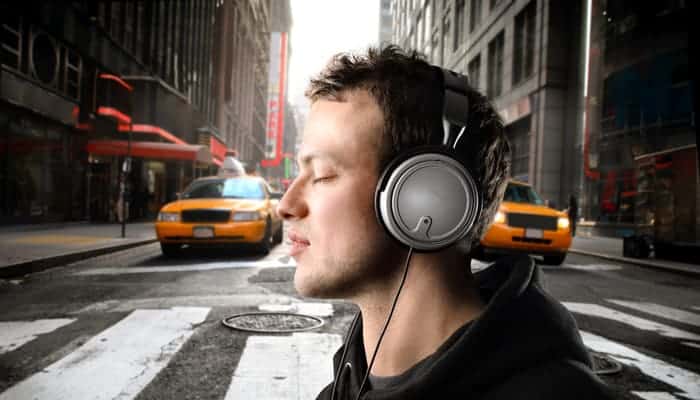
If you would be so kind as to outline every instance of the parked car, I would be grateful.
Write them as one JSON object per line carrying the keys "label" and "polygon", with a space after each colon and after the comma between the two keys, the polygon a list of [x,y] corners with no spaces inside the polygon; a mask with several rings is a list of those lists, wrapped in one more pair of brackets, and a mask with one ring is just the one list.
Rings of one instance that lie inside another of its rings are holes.
{"label": "parked car", "polygon": [[477,248],[474,256],[478,259],[489,259],[495,254],[524,253],[534,255],[543,256],[545,264],[554,265],[561,265],[565,259],[572,240],[567,213],[546,206],[545,202],[529,184],[512,180],[508,184],[502,202],[491,226]]}
{"label": "parked car", "polygon": [[159,213],[155,227],[162,251],[165,256],[176,256],[184,245],[207,246],[211,245],[252,244],[261,252],[268,253],[273,245],[282,241],[283,231],[282,222],[275,210],[281,194],[272,191],[266,181],[261,177],[236,175],[204,177],[194,180],[179,197],[179,199],[163,206]]}

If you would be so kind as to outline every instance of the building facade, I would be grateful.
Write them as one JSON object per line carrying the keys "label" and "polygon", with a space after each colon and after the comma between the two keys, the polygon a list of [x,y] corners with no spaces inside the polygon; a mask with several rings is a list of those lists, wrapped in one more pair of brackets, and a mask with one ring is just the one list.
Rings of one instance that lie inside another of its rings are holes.
{"label": "building facade", "polygon": [[[659,2],[653,4],[615,0],[595,2],[588,0],[570,2],[542,0],[392,0],[393,41],[401,46],[423,52],[432,63],[468,74],[471,83],[491,99],[502,116],[513,151],[512,177],[532,184],[553,207],[565,209],[571,196],[578,198],[583,232],[622,237],[643,232],[675,240],[699,241],[696,136],[693,98],[688,70],[688,24],[686,2]],[[673,159],[666,169],[673,172],[673,178],[649,180],[648,165],[659,157]],[[670,179],[675,188],[692,188],[689,195],[658,194]],[[662,198],[674,198],[668,205],[676,211],[661,211]],[[683,225],[682,233],[670,234],[671,226]]]}
{"label": "building facade", "polygon": [[30,1],[1,5],[0,123],[0,223],[9,224],[80,220],[113,221],[122,184],[126,187],[130,218],[152,217],[165,202],[172,200],[194,177],[214,173],[227,153],[233,153],[252,164],[262,159],[261,139],[264,135],[264,98],[260,74],[267,69],[267,43],[260,39],[268,34],[268,0],[224,1],[220,0],[134,1]]}

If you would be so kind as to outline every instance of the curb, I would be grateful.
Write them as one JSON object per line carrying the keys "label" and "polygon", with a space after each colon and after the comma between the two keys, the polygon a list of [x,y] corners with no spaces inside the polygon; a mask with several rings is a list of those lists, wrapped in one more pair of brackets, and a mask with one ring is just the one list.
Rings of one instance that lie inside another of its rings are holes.
{"label": "curb", "polygon": [[637,259],[617,256],[613,256],[604,254],[586,251],[570,248],[569,251],[571,253],[596,257],[608,260],[613,261],[636,265],[648,268],[661,269],[678,273],[691,275],[700,276],[700,268],[686,267],[679,265],[665,265],[649,261],[645,261],[641,259]]}
{"label": "curb", "polygon": [[151,239],[143,240],[122,244],[94,249],[62,254],[23,262],[16,264],[4,266],[0,267],[0,278],[14,278],[46,270],[55,267],[111,253],[157,242],[157,239]]}

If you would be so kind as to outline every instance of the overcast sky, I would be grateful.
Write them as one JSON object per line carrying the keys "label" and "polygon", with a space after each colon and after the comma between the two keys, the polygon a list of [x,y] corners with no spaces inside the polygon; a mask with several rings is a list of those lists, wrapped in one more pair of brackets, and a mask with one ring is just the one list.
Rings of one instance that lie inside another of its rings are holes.
{"label": "overcast sky", "polygon": [[309,78],[320,71],[333,54],[345,51],[356,51],[365,49],[370,45],[376,45],[378,41],[379,7],[379,0],[291,0],[293,23],[291,34],[291,56],[289,74],[288,99],[295,106],[305,101],[303,94],[308,82]]}

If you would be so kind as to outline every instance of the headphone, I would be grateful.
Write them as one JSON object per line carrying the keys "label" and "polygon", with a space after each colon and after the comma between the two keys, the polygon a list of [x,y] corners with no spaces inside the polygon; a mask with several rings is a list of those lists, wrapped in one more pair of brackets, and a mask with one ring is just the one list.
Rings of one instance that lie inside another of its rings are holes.
{"label": "headphone", "polygon": [[458,142],[466,131],[469,112],[469,104],[467,95],[468,78],[456,72],[433,66],[438,71],[443,84],[443,142],[441,146],[421,146],[401,153],[388,163],[381,175],[375,193],[375,212],[379,222],[393,238],[412,249],[425,252],[435,251],[449,247],[465,237],[474,225],[481,211],[482,201],[476,182],[459,158],[455,150]]}

